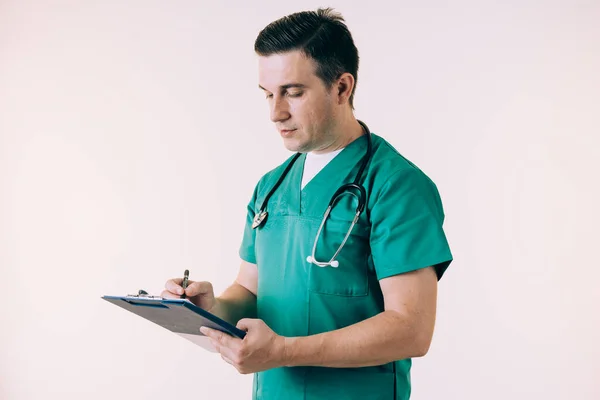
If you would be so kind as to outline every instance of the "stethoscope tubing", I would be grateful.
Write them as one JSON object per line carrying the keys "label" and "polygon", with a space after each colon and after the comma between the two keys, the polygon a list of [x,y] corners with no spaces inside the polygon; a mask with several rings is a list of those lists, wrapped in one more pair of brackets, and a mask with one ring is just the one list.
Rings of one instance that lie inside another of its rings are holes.
{"label": "stethoscope tubing", "polygon": [[[362,121],[358,121],[367,135],[367,151],[363,158],[358,172],[353,183],[345,184],[338,188],[332,197],[325,212],[314,241],[311,255],[307,257],[307,261],[321,267],[331,266],[335,268],[339,267],[339,262],[335,259],[343,248],[366,205],[367,199],[366,191],[364,187],[360,182],[365,169],[367,165],[372,158],[372,144],[371,133],[368,127]],[[358,198],[358,204],[356,210],[355,216],[342,242],[328,263],[316,260],[315,255],[318,239],[324,227],[326,221],[337,199],[344,194],[350,194]],[[269,200],[288,174],[293,165],[302,153],[296,153],[292,158],[271,190],[264,199],[260,209],[253,221],[252,228],[255,229],[263,225],[266,221],[268,215],[266,208]],[[358,191],[359,195],[353,192]]]}

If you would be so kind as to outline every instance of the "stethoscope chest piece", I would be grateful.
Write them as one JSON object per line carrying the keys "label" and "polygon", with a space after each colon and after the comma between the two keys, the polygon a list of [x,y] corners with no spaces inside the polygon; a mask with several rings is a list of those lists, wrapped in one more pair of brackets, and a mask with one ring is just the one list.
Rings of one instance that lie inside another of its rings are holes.
{"label": "stethoscope chest piece", "polygon": [[265,221],[268,214],[266,211],[259,211],[259,213],[255,215],[252,225],[252,229],[255,229],[260,226],[264,224]]}

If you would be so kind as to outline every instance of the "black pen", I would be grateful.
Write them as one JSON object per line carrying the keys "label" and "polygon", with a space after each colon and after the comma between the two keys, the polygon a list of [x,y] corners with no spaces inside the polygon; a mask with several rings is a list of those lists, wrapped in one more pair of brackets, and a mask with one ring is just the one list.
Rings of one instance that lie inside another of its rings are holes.
{"label": "black pen", "polygon": [[187,298],[186,297],[185,290],[187,288],[189,275],[189,270],[186,269],[184,272],[184,277],[182,283],[182,285],[184,292],[181,297],[183,299]]}

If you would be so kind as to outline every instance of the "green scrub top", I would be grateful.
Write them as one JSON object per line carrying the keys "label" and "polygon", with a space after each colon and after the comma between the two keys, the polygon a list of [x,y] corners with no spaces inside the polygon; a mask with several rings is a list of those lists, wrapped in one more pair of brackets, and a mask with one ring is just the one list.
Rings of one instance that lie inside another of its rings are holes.
{"label": "green scrub top", "polygon": [[[258,265],[257,316],[281,336],[306,336],[339,329],[374,316],[384,310],[384,301],[378,279],[434,265],[439,279],[453,259],[442,226],[444,215],[441,200],[435,184],[418,168],[402,156],[382,138],[372,133],[373,156],[363,175],[363,184],[367,193],[367,205],[338,257],[339,268],[321,267],[307,262],[323,215],[334,192],[343,184],[353,182],[367,148],[367,138],[363,135],[348,145],[300,190],[305,153],[298,158],[281,184],[269,200],[267,207],[269,214],[265,224],[255,230],[250,227],[264,199],[293,157],[263,176],[257,184],[250,202],[240,253],[242,259]],[[411,391],[410,378],[411,359],[405,359],[378,366],[356,368],[286,367],[272,369],[254,374],[253,399],[315,400],[320,399],[408,399]],[[354,196],[345,195],[336,203],[318,241],[315,258],[320,261],[328,261],[340,245],[354,217],[357,201]]]}

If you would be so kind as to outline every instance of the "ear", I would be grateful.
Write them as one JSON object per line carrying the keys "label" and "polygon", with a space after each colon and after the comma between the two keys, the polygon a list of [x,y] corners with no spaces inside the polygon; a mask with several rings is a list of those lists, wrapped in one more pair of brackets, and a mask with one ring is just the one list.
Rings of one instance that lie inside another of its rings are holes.
{"label": "ear", "polygon": [[337,82],[336,87],[338,99],[338,104],[342,105],[349,102],[350,97],[355,84],[355,80],[351,73],[344,73],[338,78]]}

